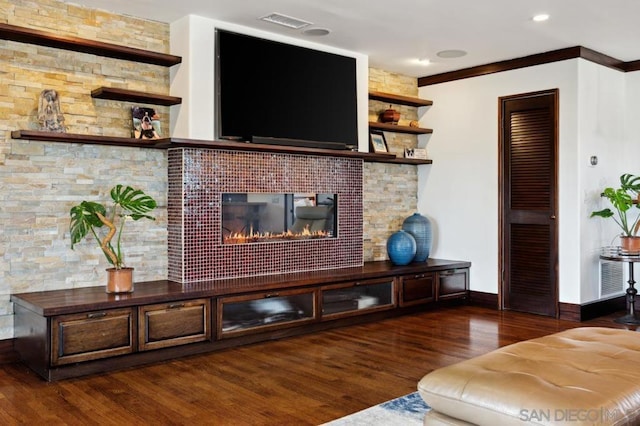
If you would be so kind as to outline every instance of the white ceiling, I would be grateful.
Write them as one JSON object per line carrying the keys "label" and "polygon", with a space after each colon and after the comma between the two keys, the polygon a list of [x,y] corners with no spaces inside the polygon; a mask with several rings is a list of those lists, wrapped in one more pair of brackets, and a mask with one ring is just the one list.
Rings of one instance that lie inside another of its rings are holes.
{"label": "white ceiling", "polygon": [[[338,0],[74,0],[72,3],[152,20],[170,23],[188,14],[192,14],[313,41],[369,55],[370,66],[415,77],[426,76],[573,46],[583,46],[623,61],[640,60],[640,0]],[[330,29],[332,33],[323,37],[306,36],[302,32],[257,20],[261,16],[275,12],[312,22],[312,28],[322,27]],[[442,59],[436,56],[437,51],[459,48],[468,52],[467,56],[454,59]],[[552,17],[547,21],[538,24],[530,19],[537,13],[547,13]],[[417,63],[417,58],[428,58],[432,63],[427,67]]]}

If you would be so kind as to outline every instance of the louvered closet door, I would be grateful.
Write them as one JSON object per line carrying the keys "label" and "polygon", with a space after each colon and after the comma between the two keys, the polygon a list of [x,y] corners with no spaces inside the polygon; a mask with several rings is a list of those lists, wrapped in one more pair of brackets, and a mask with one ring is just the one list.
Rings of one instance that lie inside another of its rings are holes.
{"label": "louvered closet door", "polygon": [[501,202],[502,206],[501,225],[501,237],[502,299],[504,308],[514,310],[552,316],[557,316],[558,295],[557,284],[557,196],[557,90],[548,92],[520,95],[515,97],[501,98]]}

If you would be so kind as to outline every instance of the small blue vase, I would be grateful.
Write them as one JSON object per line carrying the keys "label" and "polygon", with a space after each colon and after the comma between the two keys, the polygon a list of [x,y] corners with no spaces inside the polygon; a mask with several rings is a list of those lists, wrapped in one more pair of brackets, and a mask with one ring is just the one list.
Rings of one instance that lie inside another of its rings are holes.
{"label": "small blue vase", "polygon": [[430,253],[432,242],[432,228],[430,220],[424,216],[418,213],[414,213],[413,215],[405,219],[402,226],[402,229],[411,234],[414,238],[416,242],[416,253],[413,259],[414,262],[425,262],[428,258]]}
{"label": "small blue vase", "polygon": [[416,242],[413,236],[409,233],[403,230],[401,230],[392,234],[387,241],[387,249],[388,255],[392,263],[396,265],[406,265],[412,262],[416,252]]}

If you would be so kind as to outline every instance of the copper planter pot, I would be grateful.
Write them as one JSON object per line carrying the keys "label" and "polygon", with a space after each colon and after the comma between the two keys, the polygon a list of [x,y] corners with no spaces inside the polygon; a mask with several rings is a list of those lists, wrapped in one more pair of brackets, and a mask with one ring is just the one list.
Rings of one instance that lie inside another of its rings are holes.
{"label": "copper planter pot", "polygon": [[108,280],[106,288],[106,293],[128,293],[133,292],[134,288],[133,279],[133,272],[134,268],[123,268],[119,269],[113,268],[106,269],[108,276]]}
{"label": "copper planter pot", "polygon": [[621,244],[621,251],[628,253],[640,253],[640,237],[634,236],[620,236]]}

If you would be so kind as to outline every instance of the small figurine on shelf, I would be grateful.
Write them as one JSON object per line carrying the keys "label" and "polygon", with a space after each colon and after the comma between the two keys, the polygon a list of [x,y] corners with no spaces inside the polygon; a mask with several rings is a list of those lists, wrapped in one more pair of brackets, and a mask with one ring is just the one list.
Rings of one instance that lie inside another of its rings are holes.
{"label": "small figurine on shelf", "polygon": [[133,137],[137,139],[160,139],[160,128],[161,124],[158,116],[154,109],[145,107],[133,106],[132,109],[133,133]]}
{"label": "small figurine on shelf", "polygon": [[64,124],[64,117],[61,111],[58,93],[52,89],[44,89],[39,96],[38,114],[38,118],[40,125],[40,129],[44,131],[57,132],[65,132],[66,130]]}

